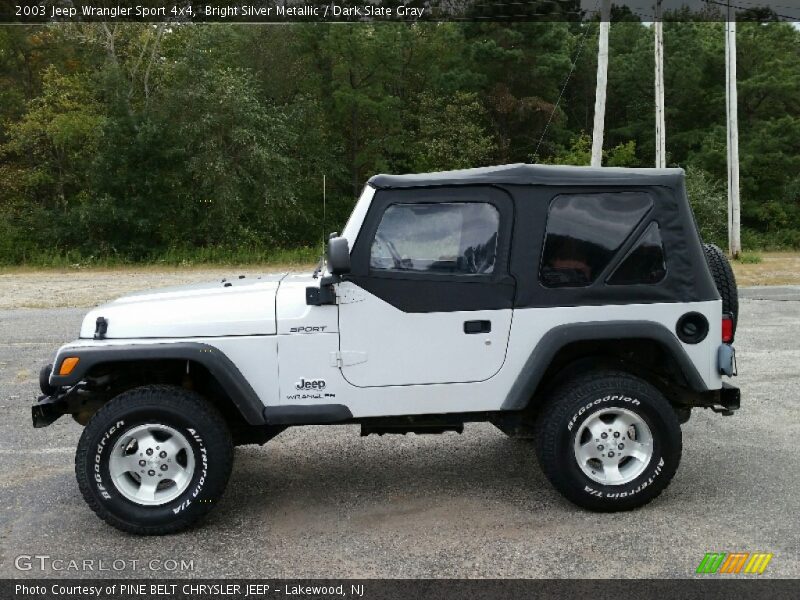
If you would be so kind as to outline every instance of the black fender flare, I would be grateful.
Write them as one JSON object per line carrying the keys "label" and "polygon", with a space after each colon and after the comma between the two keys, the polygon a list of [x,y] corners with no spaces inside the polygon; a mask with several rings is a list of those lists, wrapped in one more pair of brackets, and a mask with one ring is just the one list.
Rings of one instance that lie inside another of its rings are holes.
{"label": "black fender flare", "polygon": [[[252,425],[265,424],[264,405],[255,391],[236,365],[219,349],[207,344],[196,342],[170,342],[154,344],[134,344],[66,347],[60,352],[50,380],[51,385],[57,387],[71,387],[80,382],[92,368],[102,364],[124,362],[143,362],[155,360],[182,360],[196,362],[204,366],[226,391],[245,420]],[[67,357],[79,357],[79,362],[69,375],[61,376],[57,374],[62,361]]]}
{"label": "black fender flare", "polygon": [[677,362],[691,389],[698,392],[708,391],[708,387],[678,339],[668,328],[659,323],[651,321],[591,321],[557,326],[546,333],[534,348],[509,391],[500,410],[523,410],[535,393],[545,373],[560,350],[572,343],[586,341],[641,339],[654,341],[666,349]]}

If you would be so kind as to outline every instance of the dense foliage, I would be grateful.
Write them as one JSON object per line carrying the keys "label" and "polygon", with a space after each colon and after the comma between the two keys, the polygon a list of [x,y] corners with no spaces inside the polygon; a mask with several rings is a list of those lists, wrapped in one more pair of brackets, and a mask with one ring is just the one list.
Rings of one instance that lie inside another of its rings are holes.
{"label": "dense foliage", "polygon": [[[318,246],[323,230],[340,228],[366,179],[373,173],[433,170],[513,162],[588,163],[594,100],[597,23],[557,22],[524,24],[458,23],[259,26],[71,25],[0,28],[0,263],[23,263],[55,255],[145,260],[191,252],[213,257],[216,250],[255,254],[282,248]],[[786,23],[741,23],[738,37],[744,241],[748,247],[800,245],[800,31]],[[726,236],[724,46],[722,23],[670,22],[665,25],[668,163],[688,168],[691,194],[704,235],[722,244]],[[653,31],[626,14],[612,26],[606,146],[606,165],[648,166],[654,163]],[[323,223],[322,176],[327,180],[327,223]],[[574,59],[578,59],[559,106],[555,106]]]}

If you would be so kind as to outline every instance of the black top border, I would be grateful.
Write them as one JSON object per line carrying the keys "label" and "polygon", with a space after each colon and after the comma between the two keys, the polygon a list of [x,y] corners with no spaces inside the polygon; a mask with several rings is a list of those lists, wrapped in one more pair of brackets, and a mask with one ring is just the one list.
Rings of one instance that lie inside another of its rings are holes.
{"label": "black top border", "polygon": [[0,580],[0,594],[9,600],[35,599],[40,600],[87,600],[101,598],[105,600],[218,600],[260,600],[280,598],[339,600],[429,600],[470,598],[475,600],[570,599],[582,596],[598,600],[625,598],[647,599],[680,598],[684,600],[728,599],[732,597],[742,600],[769,598],[773,600],[796,598],[797,580],[759,578],[755,576],[729,577],[697,576],[691,579],[579,580],[527,580],[425,579],[413,580],[391,579],[265,580],[245,579],[77,579],[48,579]]}
{"label": "black top border", "polygon": [[[494,2],[490,0],[368,0],[354,1],[336,0],[327,2],[310,0],[63,0],[0,0],[0,23],[23,24],[99,22],[239,23],[265,23],[282,24],[302,22],[393,22],[397,23],[432,22],[563,22],[600,21],[603,0],[509,0]],[[800,3],[793,0],[660,0],[663,21],[726,21],[733,19],[744,21],[800,21]],[[653,22],[656,18],[654,6],[659,0],[612,0],[611,21],[634,21]]]}

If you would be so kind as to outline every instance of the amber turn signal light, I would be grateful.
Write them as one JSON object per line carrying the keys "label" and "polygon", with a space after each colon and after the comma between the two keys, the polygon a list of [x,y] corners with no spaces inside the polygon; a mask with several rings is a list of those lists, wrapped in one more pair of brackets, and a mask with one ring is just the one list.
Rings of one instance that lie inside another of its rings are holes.
{"label": "amber turn signal light", "polygon": [[79,362],[79,357],[66,357],[62,362],[59,371],[59,376],[64,376],[68,375],[72,372]]}

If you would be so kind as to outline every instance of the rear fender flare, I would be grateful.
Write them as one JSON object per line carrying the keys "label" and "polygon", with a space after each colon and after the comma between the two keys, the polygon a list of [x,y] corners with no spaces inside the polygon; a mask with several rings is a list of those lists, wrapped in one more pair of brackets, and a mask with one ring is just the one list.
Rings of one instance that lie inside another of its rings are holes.
{"label": "rear fender flare", "polygon": [[668,328],[659,323],[651,321],[593,321],[556,326],[542,337],[523,366],[501,406],[501,410],[521,410],[527,407],[537,390],[542,379],[553,360],[564,347],[575,342],[630,339],[652,340],[666,349],[677,362],[691,389],[699,392],[708,391],[707,385],[677,338]]}

